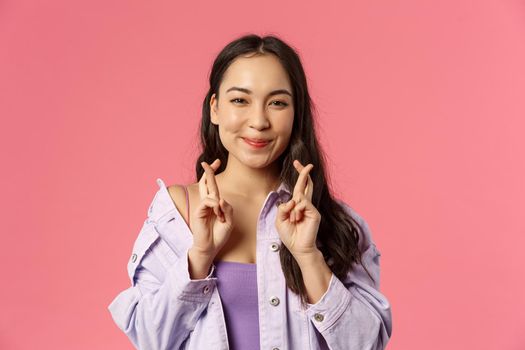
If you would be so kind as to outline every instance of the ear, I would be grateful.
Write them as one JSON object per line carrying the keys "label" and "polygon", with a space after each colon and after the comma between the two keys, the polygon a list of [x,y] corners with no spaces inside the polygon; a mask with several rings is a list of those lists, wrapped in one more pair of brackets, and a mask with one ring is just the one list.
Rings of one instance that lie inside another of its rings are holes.
{"label": "ear", "polygon": [[216,125],[218,125],[217,106],[217,102],[216,95],[215,93],[211,96],[210,101],[210,118],[212,123]]}

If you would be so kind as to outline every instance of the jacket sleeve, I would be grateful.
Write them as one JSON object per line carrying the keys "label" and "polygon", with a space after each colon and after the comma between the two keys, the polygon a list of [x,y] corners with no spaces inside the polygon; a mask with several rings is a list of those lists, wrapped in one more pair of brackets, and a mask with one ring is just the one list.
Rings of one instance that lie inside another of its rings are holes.
{"label": "jacket sleeve", "polygon": [[202,312],[207,308],[213,290],[216,286],[216,277],[212,277],[215,268],[213,264],[210,273],[205,279],[190,280],[188,268],[188,248],[182,249],[176,254],[159,234],[153,221],[147,219],[144,224],[134,244],[133,252],[128,263],[128,272],[132,285],[118,294],[108,307],[114,321],[117,325],[127,336],[137,349],[179,349],[188,338],[195,326]]}
{"label": "jacket sleeve", "polygon": [[391,336],[392,330],[392,317],[390,304],[386,297],[379,291],[380,265],[380,253],[372,239],[368,225],[355,211],[344,203],[341,203],[345,209],[360,225],[362,229],[359,245],[362,252],[362,262],[376,282],[372,281],[362,266],[354,263],[352,271],[348,273],[344,281],[336,277],[333,273],[327,291],[316,304],[308,304],[307,316],[322,336],[331,350],[381,350],[385,348]]}

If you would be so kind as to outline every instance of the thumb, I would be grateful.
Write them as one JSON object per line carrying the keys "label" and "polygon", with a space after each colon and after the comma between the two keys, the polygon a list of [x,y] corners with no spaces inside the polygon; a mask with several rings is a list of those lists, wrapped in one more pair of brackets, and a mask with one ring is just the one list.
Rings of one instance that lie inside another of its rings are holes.
{"label": "thumb", "polygon": [[278,207],[278,212],[277,216],[280,221],[285,221],[289,216],[290,211],[292,210],[295,205],[295,202],[292,198],[291,200],[285,203],[280,204]]}

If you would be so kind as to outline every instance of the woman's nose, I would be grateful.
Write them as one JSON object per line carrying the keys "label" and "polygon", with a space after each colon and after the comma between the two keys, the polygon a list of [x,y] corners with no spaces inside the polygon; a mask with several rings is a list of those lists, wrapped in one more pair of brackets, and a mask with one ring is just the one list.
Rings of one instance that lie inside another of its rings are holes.
{"label": "woman's nose", "polygon": [[263,107],[261,108],[254,108],[254,109],[250,115],[250,126],[255,128],[258,129],[263,129],[268,127],[269,125],[269,120],[267,115],[267,111],[265,110],[263,105]]}

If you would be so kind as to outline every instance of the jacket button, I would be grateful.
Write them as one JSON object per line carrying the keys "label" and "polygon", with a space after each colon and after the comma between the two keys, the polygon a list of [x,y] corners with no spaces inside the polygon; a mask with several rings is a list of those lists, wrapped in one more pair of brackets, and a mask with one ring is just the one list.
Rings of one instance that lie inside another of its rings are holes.
{"label": "jacket button", "polygon": [[278,305],[280,301],[278,297],[274,296],[273,295],[270,299],[270,304],[274,306],[277,306]]}
{"label": "jacket button", "polygon": [[270,249],[275,252],[279,250],[279,245],[277,243],[273,242],[270,246]]}
{"label": "jacket button", "polygon": [[210,289],[208,285],[206,285],[203,289],[203,293],[206,294],[210,291]]}
{"label": "jacket button", "polygon": [[132,254],[131,261],[134,262],[135,262],[137,258],[137,254],[133,253],[135,254]]}
{"label": "jacket button", "polygon": [[324,320],[324,316],[322,314],[318,313],[317,313],[315,314],[314,315],[314,319],[319,322],[322,322]]}

